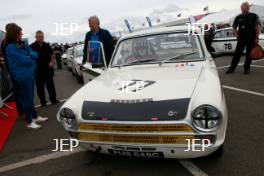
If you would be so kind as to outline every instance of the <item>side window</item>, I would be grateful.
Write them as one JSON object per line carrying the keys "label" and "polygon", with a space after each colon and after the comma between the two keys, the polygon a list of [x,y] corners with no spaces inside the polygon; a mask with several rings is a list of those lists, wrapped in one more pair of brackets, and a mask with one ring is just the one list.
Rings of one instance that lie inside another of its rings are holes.
{"label": "side window", "polygon": [[[0,29],[0,48],[1,46],[2,41],[4,38],[4,31],[3,33]],[[1,53],[0,52],[0,54],[1,54]]]}
{"label": "side window", "polygon": [[215,33],[215,38],[221,38],[221,33],[220,32],[222,31],[219,31]]}
{"label": "side window", "polygon": [[220,32],[222,33],[221,34],[222,38],[227,38],[228,36],[228,31],[224,30]]}
{"label": "side window", "polygon": [[4,38],[4,32],[0,31],[0,41],[1,43]]}
{"label": "side window", "polygon": [[227,37],[234,37],[233,30],[231,29],[227,31]]}
{"label": "side window", "polygon": [[133,40],[124,40],[126,41],[121,42],[118,48],[116,55],[117,59],[116,60],[115,59],[113,64],[116,65],[121,64],[125,64],[127,60],[130,60],[128,59],[133,58],[133,52],[132,48],[133,44]]}
{"label": "side window", "polygon": [[75,48],[73,52],[74,58],[77,54],[77,52]]}
{"label": "side window", "polygon": [[74,57],[79,57],[83,56],[83,47],[85,46],[82,45],[80,45],[74,48]]}
{"label": "side window", "polygon": [[221,31],[221,37],[224,38],[229,38],[235,36],[233,34],[233,30],[231,29],[227,29],[229,30],[225,30]]}
{"label": "side window", "polygon": [[73,54],[74,50],[73,49],[69,49],[68,52],[69,56],[73,57],[73,56],[74,52]]}
{"label": "side window", "polygon": [[[107,63],[106,62],[105,54],[104,50],[103,45],[101,42],[97,41],[89,41],[86,49],[87,51],[87,62],[90,62],[93,66],[94,68],[95,66],[102,67],[104,65],[106,66]],[[108,59],[110,59],[109,57]]]}

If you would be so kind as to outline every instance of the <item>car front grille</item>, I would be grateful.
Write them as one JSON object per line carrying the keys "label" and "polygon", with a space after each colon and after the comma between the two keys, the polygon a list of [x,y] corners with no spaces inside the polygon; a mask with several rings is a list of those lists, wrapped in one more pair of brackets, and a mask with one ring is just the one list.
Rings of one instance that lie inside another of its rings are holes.
{"label": "car front grille", "polygon": [[193,132],[193,129],[189,126],[185,124],[147,124],[149,125],[143,124],[142,125],[136,124],[128,124],[130,125],[122,124],[97,124],[85,123],[81,123],[79,127],[79,130],[84,131],[94,131],[113,132]]}
{"label": "car front grille", "polygon": [[79,136],[79,140],[83,141],[96,142],[112,143],[127,144],[184,144],[188,144],[188,140],[197,139],[209,139],[212,143],[214,140],[214,136],[210,135],[197,136],[189,135],[134,135],[106,134],[102,134],[84,133],[80,133]]}

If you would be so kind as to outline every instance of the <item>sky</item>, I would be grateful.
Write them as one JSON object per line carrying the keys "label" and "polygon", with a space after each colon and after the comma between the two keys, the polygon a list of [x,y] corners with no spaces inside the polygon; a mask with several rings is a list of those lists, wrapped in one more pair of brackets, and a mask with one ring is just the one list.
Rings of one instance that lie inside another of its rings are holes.
{"label": "sky", "polygon": [[[209,5],[209,12],[233,9],[238,9],[244,0],[132,0],[93,0],[44,0],[40,1],[36,0],[0,0],[0,29],[4,30],[5,25],[10,22],[15,22],[23,28],[24,37],[28,37],[32,43],[34,39],[34,34],[36,30],[42,30],[45,34],[46,40],[50,42],[69,42],[83,39],[87,31],[89,30],[87,20],[89,16],[96,15],[100,18],[101,26],[110,30],[110,32],[116,32],[120,30],[126,30],[124,22],[124,19],[128,19],[132,26],[147,24],[145,17],[149,17],[155,23],[159,19],[161,23],[175,20],[177,14],[181,13],[182,17],[188,17],[192,15],[197,15],[203,13],[203,8]],[[256,4],[264,6],[264,0],[251,0],[250,3]]]}

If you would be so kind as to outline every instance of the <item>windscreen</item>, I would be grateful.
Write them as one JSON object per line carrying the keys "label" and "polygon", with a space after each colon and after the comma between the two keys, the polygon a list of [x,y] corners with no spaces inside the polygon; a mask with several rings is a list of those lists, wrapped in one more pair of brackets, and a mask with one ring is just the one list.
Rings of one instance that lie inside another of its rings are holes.
{"label": "windscreen", "polygon": [[201,50],[199,39],[194,35],[187,35],[187,33],[171,33],[169,34],[165,34],[146,36],[129,39],[122,41],[118,46],[112,65],[121,65],[140,64],[162,62],[177,62],[183,60],[191,61],[205,58]]}

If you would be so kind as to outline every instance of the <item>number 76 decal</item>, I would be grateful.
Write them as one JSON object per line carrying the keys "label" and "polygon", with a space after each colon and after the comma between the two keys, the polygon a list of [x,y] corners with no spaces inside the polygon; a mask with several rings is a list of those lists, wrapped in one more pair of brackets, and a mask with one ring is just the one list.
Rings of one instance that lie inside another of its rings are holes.
{"label": "number 76 decal", "polygon": [[230,43],[225,43],[224,46],[225,50],[231,50],[232,48],[232,44]]}

